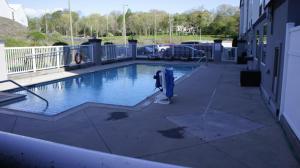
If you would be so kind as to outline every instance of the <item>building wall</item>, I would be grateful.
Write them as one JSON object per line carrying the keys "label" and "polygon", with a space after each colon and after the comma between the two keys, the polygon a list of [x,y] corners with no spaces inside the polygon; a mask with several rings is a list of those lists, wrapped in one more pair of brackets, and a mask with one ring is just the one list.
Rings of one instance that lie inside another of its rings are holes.
{"label": "building wall", "polygon": [[12,19],[12,11],[8,4],[7,4],[6,0],[0,0],[0,17],[9,18],[7,19]]}
{"label": "building wall", "polygon": [[252,1],[250,0],[251,4],[251,19],[249,23],[251,25],[253,25],[259,18],[259,12],[260,0],[254,0]]}
{"label": "building wall", "polygon": [[252,46],[253,50],[252,51],[254,59],[254,62],[253,69],[260,70],[265,67],[265,63],[262,63],[262,59],[264,47],[263,38],[264,26],[268,23],[266,18],[265,15],[262,15],[259,21],[260,22],[257,22],[253,29],[252,37],[253,41],[253,45]]}
{"label": "building wall", "polygon": [[[282,78],[284,58],[285,41],[286,29],[286,24],[288,20],[288,1],[278,4],[275,3],[273,7],[272,17],[273,19],[268,21],[269,26],[268,37],[268,41],[266,57],[266,64],[261,66],[262,78],[262,82],[261,87],[263,87],[270,97],[270,100],[274,102],[275,107],[279,109],[281,96]],[[274,75],[276,71],[274,67],[275,63],[275,49],[279,47],[279,52],[280,58],[279,56],[278,79],[277,88],[274,80]]]}
{"label": "building wall", "polygon": [[241,0],[240,3],[240,17],[241,15],[240,24],[240,35],[244,35],[246,33],[251,29],[253,24],[258,20],[260,16],[259,15],[259,10],[260,4],[261,4],[263,0]]}
{"label": "building wall", "polygon": [[0,17],[8,18],[9,19],[14,20],[14,21],[19,23],[27,27],[28,25],[28,20],[24,10],[23,9],[22,5],[17,4],[13,4],[9,5],[6,0],[0,0]]}
{"label": "building wall", "polygon": [[243,22],[245,15],[245,10],[244,12],[245,8],[243,3],[242,5],[243,2],[241,2],[240,11],[240,18],[239,33],[240,35],[244,33],[244,20]]}
{"label": "building wall", "polygon": [[[271,6],[268,7],[266,11],[259,7],[262,4],[267,4],[269,1],[256,1],[248,0],[249,3],[248,6],[243,6],[243,8],[249,8],[253,12],[248,12],[248,19],[247,24],[250,24],[250,26],[246,28],[246,31],[239,35],[247,41],[247,50],[248,56],[254,57],[254,62],[248,66],[253,69],[262,71],[262,81],[261,86],[264,93],[267,99],[270,103],[272,107],[273,112],[276,112],[280,107],[282,80],[284,57],[286,26],[285,28],[287,22],[292,21],[300,24],[300,15],[297,14],[297,6],[300,7],[300,0],[275,0],[271,2]],[[263,35],[265,25],[267,25],[267,44],[264,50]],[[277,67],[275,70],[275,63],[276,61],[275,56],[276,48],[280,49],[279,50],[279,58]],[[262,62],[263,50],[265,53],[265,59],[263,64]],[[275,82],[274,78],[275,74],[278,74],[277,83]],[[241,20],[241,24],[246,21],[245,20]],[[245,0],[244,4],[247,4],[246,0]],[[268,12],[270,8],[272,12]],[[262,15],[260,15],[260,11],[262,11]]]}

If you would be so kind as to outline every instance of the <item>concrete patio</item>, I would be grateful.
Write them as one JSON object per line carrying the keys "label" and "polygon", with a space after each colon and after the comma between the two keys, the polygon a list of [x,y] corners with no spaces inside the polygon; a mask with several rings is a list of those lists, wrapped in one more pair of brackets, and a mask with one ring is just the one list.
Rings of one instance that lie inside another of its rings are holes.
{"label": "concrete patio", "polygon": [[299,163],[295,158],[280,126],[266,107],[260,94],[259,88],[241,88],[239,84],[239,72],[243,67],[238,65],[228,64],[209,64],[209,67],[200,67],[191,75],[176,85],[174,101],[171,105],[152,104],[138,109],[121,107],[117,108],[94,104],[74,109],[76,111],[55,121],[50,121],[4,114],[0,114],[0,130],[13,133],[84,148],[121,155],[191,167],[216,168],[220,167],[237,168],[295,168],[300,167]]}

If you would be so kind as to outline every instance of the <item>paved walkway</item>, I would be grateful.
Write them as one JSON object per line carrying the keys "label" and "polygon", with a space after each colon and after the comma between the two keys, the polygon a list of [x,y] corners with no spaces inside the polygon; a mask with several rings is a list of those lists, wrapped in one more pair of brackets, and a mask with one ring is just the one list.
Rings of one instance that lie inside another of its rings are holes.
{"label": "paved walkway", "polygon": [[176,85],[176,96],[172,105],[152,104],[140,110],[133,110],[121,108],[113,108],[91,105],[56,121],[47,121],[0,114],[0,130],[80,147],[106,152],[161,162],[193,167],[214,168],[224,167],[233,168],[295,168],[300,167],[293,154],[281,128],[264,105],[258,88],[240,88],[239,83],[239,72],[242,68],[237,65],[218,65],[212,64],[205,68],[200,68],[188,78]]}

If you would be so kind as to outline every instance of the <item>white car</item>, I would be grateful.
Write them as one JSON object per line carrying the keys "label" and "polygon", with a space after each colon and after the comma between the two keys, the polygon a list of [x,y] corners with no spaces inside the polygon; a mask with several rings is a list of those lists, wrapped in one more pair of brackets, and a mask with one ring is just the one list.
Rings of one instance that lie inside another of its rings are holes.
{"label": "white car", "polygon": [[157,47],[159,52],[163,52],[167,50],[169,47],[170,49],[170,45],[157,45]]}

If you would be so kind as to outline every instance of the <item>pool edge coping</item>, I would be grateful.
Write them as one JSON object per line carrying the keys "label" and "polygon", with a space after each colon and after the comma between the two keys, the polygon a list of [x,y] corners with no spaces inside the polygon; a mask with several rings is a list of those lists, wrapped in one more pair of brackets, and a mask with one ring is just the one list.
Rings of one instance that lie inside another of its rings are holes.
{"label": "pool edge coping", "polygon": [[[84,109],[94,107],[106,108],[126,110],[134,111],[138,111],[143,109],[149,106],[154,103],[156,97],[162,92],[157,91],[156,92],[148,96],[135,105],[133,106],[129,106],[109,104],[92,102],[86,102],[73,107],[54,115],[46,115],[29,112],[18,110],[2,108],[0,106],[0,114],[12,115],[12,116],[29,118],[32,119],[51,121],[56,121]],[[153,63],[154,64],[170,64],[174,63],[178,65],[200,65],[194,62],[171,61],[173,62],[168,61],[136,60],[132,60],[130,61],[122,62],[115,64],[108,64],[108,66],[103,67],[103,65],[94,66],[81,70],[86,70],[82,73],[79,73],[73,76],[64,77],[53,80],[47,81],[26,85],[27,86],[33,86],[64,79],[74,77],[85,74],[92,73],[97,71],[106,70],[123,66],[127,66],[133,64]],[[181,77],[175,81],[176,85],[184,81],[196,72],[201,69],[201,65],[194,69],[189,73]],[[94,69],[93,71],[89,71],[86,69]],[[74,71],[79,71],[78,69]],[[13,89],[9,89],[8,91]]]}

